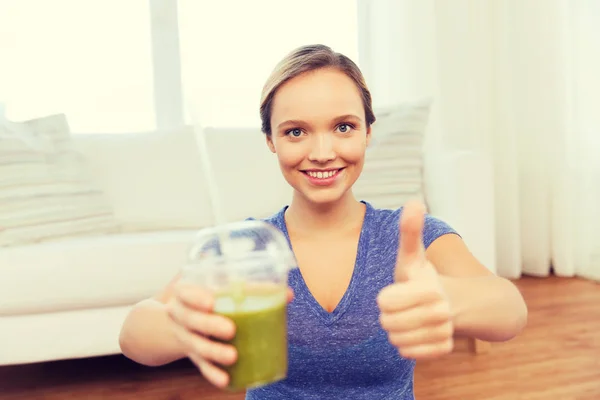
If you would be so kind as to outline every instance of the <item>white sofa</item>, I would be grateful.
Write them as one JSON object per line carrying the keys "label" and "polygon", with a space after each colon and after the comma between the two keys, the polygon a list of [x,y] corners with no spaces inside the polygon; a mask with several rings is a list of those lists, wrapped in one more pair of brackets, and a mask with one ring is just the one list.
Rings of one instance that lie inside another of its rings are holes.
{"label": "white sofa", "polygon": [[[119,353],[118,334],[125,315],[134,303],[155,293],[171,279],[185,262],[187,250],[196,231],[213,223],[195,144],[190,139],[189,128],[179,130],[117,135],[103,134],[75,135],[76,146],[87,158],[94,176],[110,200],[124,231],[120,233],[64,239],[0,249],[0,365],[17,364],[114,354]],[[432,214],[446,220],[460,232],[475,255],[495,272],[492,177],[491,162],[481,155],[464,152],[443,153],[426,150],[424,174],[426,199]],[[264,217],[277,211],[289,201],[291,191],[281,176],[275,157],[266,148],[263,135],[257,130],[208,130],[210,154],[224,156],[214,160],[226,220],[239,220],[249,216]]]}

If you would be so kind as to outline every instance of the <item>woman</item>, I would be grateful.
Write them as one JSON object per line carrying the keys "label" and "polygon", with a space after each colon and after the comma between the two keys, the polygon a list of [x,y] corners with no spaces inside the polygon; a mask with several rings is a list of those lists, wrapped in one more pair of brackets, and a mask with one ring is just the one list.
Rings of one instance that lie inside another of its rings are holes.
{"label": "woman", "polygon": [[[413,399],[413,373],[415,360],[441,356],[452,351],[454,335],[468,336],[488,341],[506,341],[518,334],[527,322],[527,308],[519,292],[512,283],[491,273],[473,257],[459,236],[447,224],[424,213],[422,205],[412,202],[397,210],[380,210],[354,198],[352,188],[363,167],[366,149],[371,139],[371,126],[375,121],[370,94],[359,69],[350,59],[320,44],[296,49],[276,67],[264,88],[260,113],[267,146],[277,156],[283,176],[294,189],[291,204],[267,220],[278,227],[289,240],[300,267],[291,273],[289,283],[295,298],[289,305],[289,378],[272,385],[248,391],[247,399]],[[176,278],[162,293],[135,306],[124,324],[121,335],[121,347],[125,355],[144,365],[160,365],[188,356],[211,383],[219,387],[227,386],[229,376],[216,365],[228,365],[236,361],[235,348],[207,339],[212,336],[225,340],[233,338],[235,327],[230,320],[211,313],[212,299],[210,294],[180,282]]]}

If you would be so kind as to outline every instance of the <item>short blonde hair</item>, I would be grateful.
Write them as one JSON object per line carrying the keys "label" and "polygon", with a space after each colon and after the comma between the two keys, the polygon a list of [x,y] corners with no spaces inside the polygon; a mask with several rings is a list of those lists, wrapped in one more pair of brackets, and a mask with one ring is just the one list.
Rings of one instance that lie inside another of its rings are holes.
{"label": "short blonde hair", "polygon": [[372,107],[372,98],[361,71],[355,63],[345,55],[335,52],[328,46],[318,44],[299,47],[291,52],[279,62],[264,85],[261,97],[260,114],[262,126],[262,132],[268,136],[272,134],[271,127],[272,103],[277,90],[286,82],[297,76],[307,72],[323,68],[335,68],[344,73],[355,82],[361,93],[364,108],[367,127],[371,126],[376,120]]}

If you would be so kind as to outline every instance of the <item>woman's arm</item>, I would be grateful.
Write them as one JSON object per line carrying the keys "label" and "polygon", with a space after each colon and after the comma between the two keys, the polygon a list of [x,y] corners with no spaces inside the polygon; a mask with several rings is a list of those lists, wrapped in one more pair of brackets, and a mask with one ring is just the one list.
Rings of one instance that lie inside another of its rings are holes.
{"label": "woman's arm", "polygon": [[426,257],[431,262],[438,272],[451,306],[454,328],[456,336],[465,336],[487,341],[504,341],[509,340],[521,332],[526,325],[528,312],[524,299],[515,285],[508,280],[495,275],[479,262],[470,252],[461,238],[457,235],[450,234],[439,237],[426,249]]}
{"label": "woman's arm", "polygon": [[183,350],[173,331],[173,322],[167,312],[166,305],[173,296],[173,287],[179,279],[178,275],[161,293],[154,297],[140,302],[134,306],[128,315],[121,329],[119,340],[122,353],[127,357],[138,363],[149,366],[160,366],[185,357]]}

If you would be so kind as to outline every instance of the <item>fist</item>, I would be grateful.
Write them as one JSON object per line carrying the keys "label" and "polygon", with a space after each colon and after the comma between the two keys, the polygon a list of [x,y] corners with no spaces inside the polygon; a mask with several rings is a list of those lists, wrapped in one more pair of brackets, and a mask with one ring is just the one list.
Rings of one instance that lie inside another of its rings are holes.
{"label": "fist", "polygon": [[425,216],[424,206],[419,203],[406,203],[402,211],[399,226],[400,234],[398,255],[395,270],[395,283],[383,289],[377,299],[381,313],[379,322],[388,333],[390,343],[396,347],[404,358],[423,359],[438,357],[451,352],[453,348],[453,328],[451,307],[440,278],[435,268],[426,258],[422,239]]}

